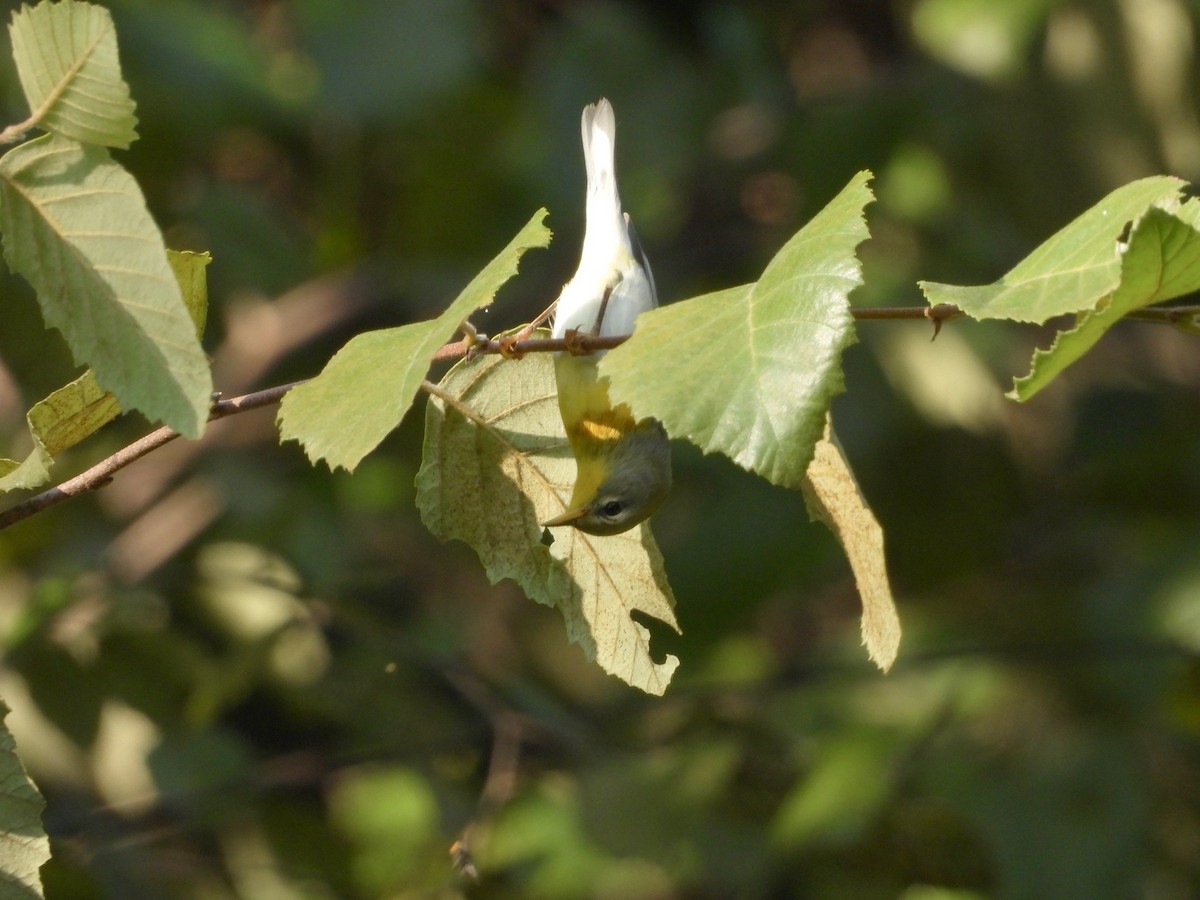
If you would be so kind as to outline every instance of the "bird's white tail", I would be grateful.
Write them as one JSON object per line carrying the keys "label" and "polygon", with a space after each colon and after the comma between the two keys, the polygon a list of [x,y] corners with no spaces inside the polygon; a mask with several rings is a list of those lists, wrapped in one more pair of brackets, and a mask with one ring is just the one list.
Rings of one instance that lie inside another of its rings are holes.
{"label": "bird's white tail", "polygon": [[584,256],[593,259],[611,257],[619,245],[628,243],[618,190],[615,169],[615,115],[610,102],[603,98],[596,103],[586,107],[581,118],[581,125],[587,181],[586,223]]}

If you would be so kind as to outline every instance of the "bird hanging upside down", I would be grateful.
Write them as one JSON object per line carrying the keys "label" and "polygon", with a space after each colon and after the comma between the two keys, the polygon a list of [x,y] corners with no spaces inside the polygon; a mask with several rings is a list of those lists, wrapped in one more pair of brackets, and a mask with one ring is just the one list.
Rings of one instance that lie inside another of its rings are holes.
{"label": "bird hanging upside down", "polygon": [[[560,412],[578,469],[567,511],[543,523],[550,526],[569,525],[594,535],[612,535],[628,530],[649,517],[661,504],[671,488],[670,442],[661,424],[652,417],[636,421],[627,405],[610,403],[607,378],[599,376],[598,363],[605,350],[585,355],[568,350],[556,353],[555,366]],[[583,109],[582,135],[587,178],[586,228],[579,266],[557,300],[552,336],[569,340],[580,334],[611,336],[631,334],[637,315],[658,305],[652,274],[628,215],[622,211],[614,170],[615,119],[611,103],[603,99]]]}

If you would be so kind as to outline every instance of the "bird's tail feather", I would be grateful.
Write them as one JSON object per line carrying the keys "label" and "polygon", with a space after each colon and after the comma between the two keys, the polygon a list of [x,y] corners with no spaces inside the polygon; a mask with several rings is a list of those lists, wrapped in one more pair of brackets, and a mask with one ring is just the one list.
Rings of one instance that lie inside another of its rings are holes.
{"label": "bird's tail feather", "polygon": [[602,99],[584,109],[581,124],[587,179],[587,219],[590,231],[601,230],[611,233],[610,240],[625,231],[615,171],[615,134],[616,128],[614,111],[608,100]]}

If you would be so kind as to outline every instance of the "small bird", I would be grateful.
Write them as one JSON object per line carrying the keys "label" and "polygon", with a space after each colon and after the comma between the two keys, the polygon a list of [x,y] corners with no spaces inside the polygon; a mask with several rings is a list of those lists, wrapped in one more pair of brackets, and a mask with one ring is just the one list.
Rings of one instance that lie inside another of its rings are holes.
{"label": "small bird", "polygon": [[[585,355],[560,350],[554,359],[560,411],[578,471],[567,511],[543,523],[550,526],[569,525],[593,535],[613,535],[628,530],[649,517],[662,503],[670,489],[671,467],[668,435],[656,419],[635,420],[628,405],[610,403],[607,378],[600,377],[597,366],[604,350]],[[631,334],[637,315],[658,305],[652,274],[628,215],[623,212],[617,188],[614,157],[615,119],[610,101],[603,99],[583,109],[581,127],[587,179],[586,228],[579,266],[557,300],[552,336],[569,339],[578,334],[611,336]]]}

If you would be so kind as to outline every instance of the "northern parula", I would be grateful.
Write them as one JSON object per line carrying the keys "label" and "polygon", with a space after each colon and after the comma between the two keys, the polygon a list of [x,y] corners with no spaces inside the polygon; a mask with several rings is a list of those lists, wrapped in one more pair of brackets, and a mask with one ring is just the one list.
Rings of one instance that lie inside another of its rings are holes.
{"label": "northern parula", "polygon": [[[604,350],[585,355],[562,351],[556,353],[555,365],[559,407],[578,472],[567,511],[543,523],[550,526],[569,525],[594,535],[612,535],[628,530],[650,516],[668,495],[671,481],[670,445],[666,432],[656,419],[635,420],[628,405],[610,403],[607,378],[599,376],[597,365]],[[583,110],[581,127],[587,179],[586,228],[579,266],[557,300],[552,335],[559,339],[574,333],[605,336],[629,335],[639,314],[658,305],[652,273],[628,216],[622,209],[614,171],[615,119],[611,104],[603,98]]]}

